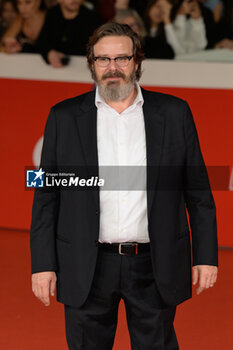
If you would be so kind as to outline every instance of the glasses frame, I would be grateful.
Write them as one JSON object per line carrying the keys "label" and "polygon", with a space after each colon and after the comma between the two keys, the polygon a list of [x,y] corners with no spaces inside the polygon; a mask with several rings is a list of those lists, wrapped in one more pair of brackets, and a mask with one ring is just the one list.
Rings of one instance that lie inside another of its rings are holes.
{"label": "glasses frame", "polygon": [[[114,60],[115,64],[119,67],[127,67],[130,61],[135,55],[134,54],[130,56],[119,56],[112,58],[105,56],[95,56],[93,59],[97,64],[99,67],[105,68],[109,66],[112,60]],[[108,60],[108,63],[105,65],[101,66],[98,62],[98,58],[104,58]],[[119,64],[117,60],[121,59],[123,58],[127,58],[128,60],[127,64],[122,66],[120,65]]]}

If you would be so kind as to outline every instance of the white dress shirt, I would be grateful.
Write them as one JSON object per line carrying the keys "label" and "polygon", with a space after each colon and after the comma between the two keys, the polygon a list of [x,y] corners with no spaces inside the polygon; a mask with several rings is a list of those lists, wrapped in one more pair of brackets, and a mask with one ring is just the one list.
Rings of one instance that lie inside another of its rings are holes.
{"label": "white dress shirt", "polygon": [[[148,228],[147,209],[146,176],[146,145],[144,119],[142,107],[144,101],[139,84],[136,85],[138,93],[132,105],[119,114],[115,109],[108,105],[100,95],[97,87],[96,92],[95,103],[97,107],[97,139],[99,170],[99,178],[105,178],[107,169],[114,170],[108,173],[114,177],[115,184],[119,184],[123,177],[123,170],[127,172],[127,177],[130,178],[130,186],[139,176],[142,184],[138,190],[131,190],[127,187],[122,190],[123,186],[106,189],[100,187],[100,228],[99,241],[109,243],[132,242],[139,242],[144,243],[149,242]],[[134,169],[130,176],[129,174],[130,169]]]}

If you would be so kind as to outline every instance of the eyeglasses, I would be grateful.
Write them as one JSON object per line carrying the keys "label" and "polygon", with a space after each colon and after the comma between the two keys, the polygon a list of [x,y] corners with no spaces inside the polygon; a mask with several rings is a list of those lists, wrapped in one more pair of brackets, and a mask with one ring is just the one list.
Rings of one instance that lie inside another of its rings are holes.
{"label": "eyeglasses", "polygon": [[94,61],[96,62],[98,66],[104,68],[109,66],[111,61],[114,60],[115,64],[119,67],[127,67],[129,63],[129,61],[135,56],[133,55],[131,56],[121,56],[113,58],[103,56],[103,57],[100,56],[94,57]]}

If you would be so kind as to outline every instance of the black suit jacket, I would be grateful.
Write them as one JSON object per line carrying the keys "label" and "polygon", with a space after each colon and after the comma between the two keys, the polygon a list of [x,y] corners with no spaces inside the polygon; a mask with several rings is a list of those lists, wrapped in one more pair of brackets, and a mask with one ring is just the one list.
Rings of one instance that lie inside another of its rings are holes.
{"label": "black suit jacket", "polygon": [[[173,96],[142,90],[144,101],[143,107],[146,137],[147,167],[147,201],[148,227],[155,280],[162,297],[168,305],[176,305],[191,297],[192,293],[191,278],[191,266],[201,264],[218,266],[218,252],[216,226],[216,210],[199,144],[197,133],[191,112],[186,102]],[[60,302],[78,307],[84,303],[90,289],[94,273],[98,249],[99,225],[99,191],[65,191],[43,189],[35,191],[32,215],[31,240],[32,273],[44,271],[57,271],[57,298]],[[98,175],[97,128],[97,110],[94,102],[95,92],[93,91],[74,98],[69,99],[55,105],[51,110],[46,125],[40,166],[45,170],[51,167],[59,171],[65,166],[79,165],[84,167],[93,166],[91,175]],[[190,242],[190,233],[186,209],[188,210],[192,237],[192,250]]]}

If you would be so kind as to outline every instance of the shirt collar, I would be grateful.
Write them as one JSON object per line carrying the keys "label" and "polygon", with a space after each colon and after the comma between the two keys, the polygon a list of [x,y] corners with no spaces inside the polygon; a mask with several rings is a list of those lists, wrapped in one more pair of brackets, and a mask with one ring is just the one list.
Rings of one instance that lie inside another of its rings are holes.
{"label": "shirt collar", "polygon": [[[130,107],[136,106],[142,107],[144,100],[142,94],[140,85],[139,85],[137,81],[135,84],[137,91],[137,95],[132,105],[128,107]],[[99,93],[99,89],[97,84],[96,89],[95,100],[95,104],[98,109],[99,108],[103,106],[103,105],[111,107],[105,102],[105,101]]]}

